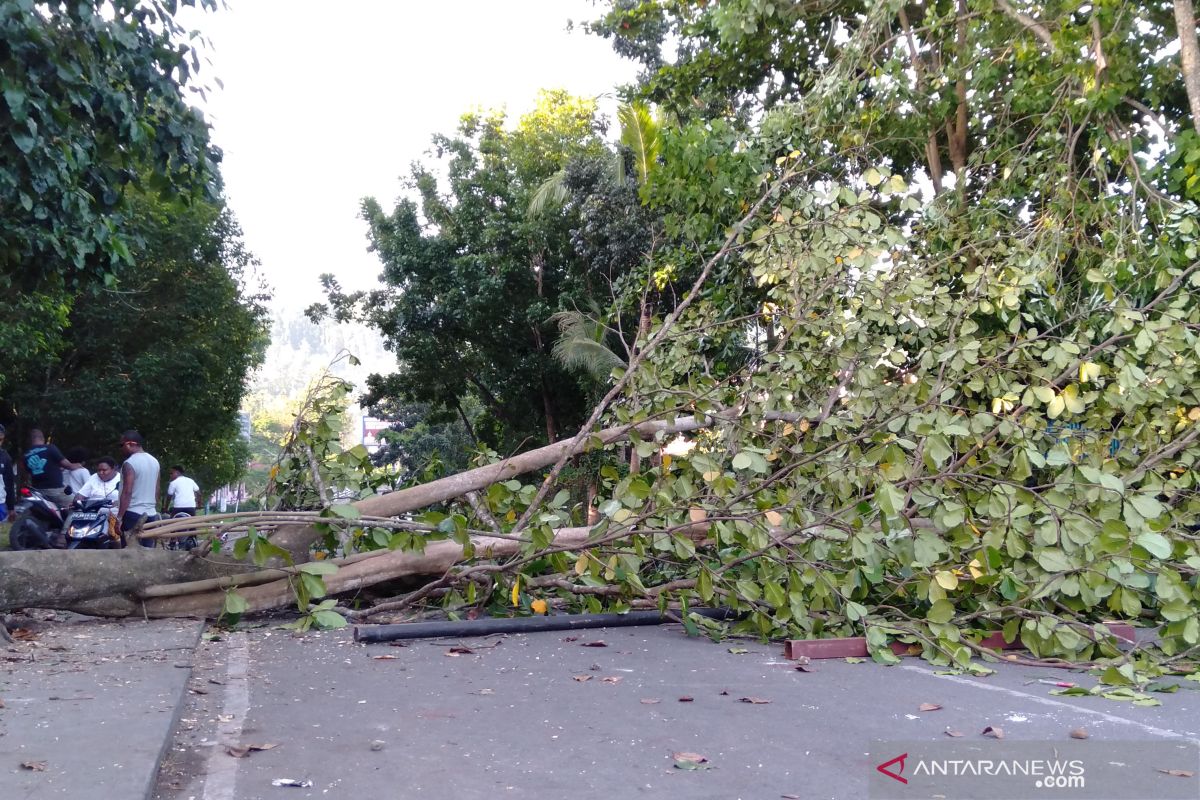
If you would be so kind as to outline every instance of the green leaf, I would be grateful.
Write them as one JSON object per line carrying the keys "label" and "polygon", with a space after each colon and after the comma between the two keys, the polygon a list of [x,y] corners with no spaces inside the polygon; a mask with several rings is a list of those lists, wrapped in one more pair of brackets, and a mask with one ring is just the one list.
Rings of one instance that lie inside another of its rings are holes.
{"label": "green leaf", "polygon": [[926,619],[934,623],[944,624],[950,622],[954,617],[956,610],[954,606],[949,600],[939,600],[932,604],[929,610],[926,614]]}
{"label": "green leaf", "polygon": [[754,464],[750,454],[744,451],[741,451],[732,459],[732,467],[737,470],[744,470],[750,468]]}
{"label": "green leaf", "polygon": [[1160,559],[1166,559],[1170,557],[1172,552],[1172,547],[1169,541],[1161,533],[1147,532],[1139,535],[1135,538],[1135,542],[1144,548],[1154,556]]}
{"label": "green leaf", "polygon": [[875,498],[880,509],[887,517],[895,517],[899,515],[903,508],[905,496],[899,489],[889,482],[880,482],[876,489]]}
{"label": "green leaf", "polygon": [[1136,511],[1145,519],[1150,520],[1155,519],[1161,515],[1164,511],[1164,506],[1156,499],[1150,495],[1142,494],[1137,494],[1126,499],[1131,503]]}
{"label": "green leaf", "polygon": [[327,590],[323,580],[320,576],[305,572],[301,572],[299,576],[304,589],[309,599],[323,597],[327,594]]}
{"label": "green leaf", "polygon": [[312,561],[299,565],[298,570],[304,573],[315,575],[329,575],[338,572],[338,565],[327,561]]}
{"label": "green leaf", "polygon": [[357,519],[361,517],[361,513],[357,508],[352,505],[344,504],[330,506],[328,510],[334,515],[341,518],[351,520]]}
{"label": "green leaf", "polygon": [[246,612],[248,605],[247,601],[240,595],[233,591],[228,591],[225,596],[222,613],[224,615],[236,617]]}
{"label": "green leaf", "polygon": [[331,630],[338,629],[346,627],[348,623],[339,613],[329,610],[319,610],[312,614],[314,620],[320,629]]}

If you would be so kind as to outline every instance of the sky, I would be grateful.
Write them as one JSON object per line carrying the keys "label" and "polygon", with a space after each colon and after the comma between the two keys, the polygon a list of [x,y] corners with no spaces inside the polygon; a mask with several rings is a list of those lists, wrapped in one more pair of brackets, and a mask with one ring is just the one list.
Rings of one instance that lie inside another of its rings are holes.
{"label": "sky", "polygon": [[228,8],[214,13],[189,12],[179,20],[211,41],[198,78],[211,89],[201,105],[211,125],[213,142],[224,151],[223,172],[227,199],[243,228],[247,245],[258,257],[278,309],[299,309],[322,298],[318,275],[332,271],[347,290],[377,286],[380,264],[367,249],[366,226],[358,217],[361,198],[372,195],[388,210],[403,191],[401,181],[412,161],[422,159],[435,132],[452,132],[460,115],[471,108],[506,107],[513,118],[532,108],[539,88],[563,88],[582,96],[611,95],[614,86],[633,80],[636,66],[615,56],[608,41],[566,28],[568,20],[583,21],[599,16],[599,9],[586,0],[338,0],[227,0]]}

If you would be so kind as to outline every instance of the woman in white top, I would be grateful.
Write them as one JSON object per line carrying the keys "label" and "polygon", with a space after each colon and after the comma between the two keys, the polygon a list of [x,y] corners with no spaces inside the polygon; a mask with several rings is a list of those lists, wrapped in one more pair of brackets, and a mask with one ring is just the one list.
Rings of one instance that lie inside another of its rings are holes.
{"label": "woman in white top", "polygon": [[120,490],[120,474],[117,469],[115,460],[109,457],[103,457],[97,461],[97,470],[75,494],[76,502],[81,503],[88,500],[109,500],[113,505],[114,513]]}

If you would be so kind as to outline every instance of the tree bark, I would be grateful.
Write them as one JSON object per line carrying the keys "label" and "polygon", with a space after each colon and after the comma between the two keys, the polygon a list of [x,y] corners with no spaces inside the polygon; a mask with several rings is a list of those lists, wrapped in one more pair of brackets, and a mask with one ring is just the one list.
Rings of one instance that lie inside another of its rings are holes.
{"label": "tree bark", "polygon": [[62,551],[58,550],[7,552],[0,554],[0,611],[26,607],[48,607],[117,616],[140,613],[136,597],[140,591],[151,585],[199,580],[247,572],[247,564],[231,559],[199,557],[186,552],[132,547],[121,550],[103,551]]}
{"label": "tree bark", "polygon": [[1182,71],[1194,128],[1200,133],[1200,46],[1197,41],[1197,31],[1193,0],[1174,0],[1174,11],[1179,39]]}

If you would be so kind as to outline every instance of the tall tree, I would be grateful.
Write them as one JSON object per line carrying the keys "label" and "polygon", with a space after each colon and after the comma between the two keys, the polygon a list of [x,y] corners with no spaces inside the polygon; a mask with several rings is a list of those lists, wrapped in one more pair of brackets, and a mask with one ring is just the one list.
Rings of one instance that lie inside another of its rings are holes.
{"label": "tall tree", "polygon": [[137,427],[147,439],[153,452],[167,463],[181,462],[204,487],[215,487],[239,477],[248,454],[239,434],[238,413],[250,373],[261,361],[268,334],[265,290],[255,284],[254,257],[246,250],[235,218],[222,204],[168,202],[134,191],[126,200],[126,225],[131,237],[136,268],[127,270],[114,287],[80,299],[72,308],[59,357],[17,375],[5,395],[25,427],[39,424],[65,444],[84,446],[95,455],[112,452],[121,430]]}
{"label": "tall tree", "polygon": [[[0,88],[6,113],[0,115],[0,293],[13,300],[0,320],[0,342],[8,365],[53,352],[76,295],[110,285],[130,262],[134,240],[125,224],[125,190],[141,178],[167,196],[198,198],[211,192],[217,155],[209,148],[207,126],[184,96],[198,64],[197,52],[173,17],[179,3],[159,0],[17,0],[0,4]],[[217,0],[183,0],[185,5],[215,8]],[[0,389],[13,373],[0,370]]]}
{"label": "tall tree", "polygon": [[[386,288],[370,293],[343,294],[334,276],[324,276],[332,310],[342,320],[358,314],[381,332],[401,363],[400,373],[372,378],[366,400],[371,406],[396,397],[450,411],[466,422],[468,399],[476,400],[485,413],[468,425],[487,444],[505,450],[554,439],[580,422],[585,398],[579,383],[550,357],[559,331],[551,318],[556,311],[583,306],[588,298],[608,290],[620,267],[610,263],[590,263],[573,247],[572,230],[579,225],[579,213],[528,215],[531,198],[549,177],[578,159],[610,159],[594,103],[559,92],[544,92],[533,110],[510,128],[503,113],[470,113],[463,117],[456,135],[433,138],[439,166],[414,165],[409,184],[420,201],[404,200],[387,214],[374,199],[364,200],[363,213],[370,227],[371,245],[383,263]],[[328,310],[317,306],[312,312],[319,316]]]}

